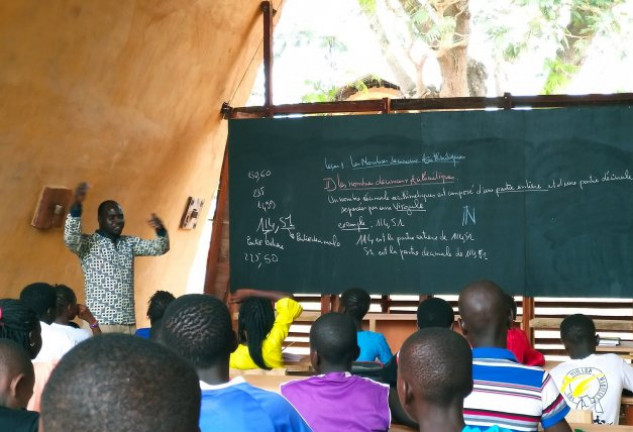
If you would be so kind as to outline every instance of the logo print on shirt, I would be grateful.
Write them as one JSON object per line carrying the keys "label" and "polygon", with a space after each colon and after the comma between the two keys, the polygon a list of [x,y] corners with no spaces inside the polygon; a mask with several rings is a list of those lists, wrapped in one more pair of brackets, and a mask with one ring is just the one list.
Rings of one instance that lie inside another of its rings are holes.
{"label": "logo print on shirt", "polygon": [[581,410],[592,409],[596,415],[603,414],[604,410],[600,402],[605,395],[608,389],[608,383],[604,373],[600,370],[594,367],[582,367],[571,370],[564,376],[561,389],[572,408]]}

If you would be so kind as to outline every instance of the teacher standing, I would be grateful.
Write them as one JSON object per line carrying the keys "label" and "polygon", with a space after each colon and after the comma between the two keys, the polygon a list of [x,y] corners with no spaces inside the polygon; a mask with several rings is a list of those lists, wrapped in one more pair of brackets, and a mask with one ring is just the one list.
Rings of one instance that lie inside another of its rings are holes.
{"label": "teacher standing", "polygon": [[74,201],[66,220],[64,231],[64,241],[67,247],[79,257],[84,275],[86,304],[97,320],[97,324],[104,333],[111,332],[133,333],[135,328],[134,285],[134,256],[159,256],[169,251],[169,239],[165,228],[161,220],[153,213],[148,222],[156,231],[156,238],[148,240],[133,236],[123,236],[124,216],[121,206],[117,202],[109,200],[101,203],[98,209],[98,217],[99,229],[93,234],[82,234],[81,222],[82,208],[89,187],[87,183],[80,183],[75,190]]}

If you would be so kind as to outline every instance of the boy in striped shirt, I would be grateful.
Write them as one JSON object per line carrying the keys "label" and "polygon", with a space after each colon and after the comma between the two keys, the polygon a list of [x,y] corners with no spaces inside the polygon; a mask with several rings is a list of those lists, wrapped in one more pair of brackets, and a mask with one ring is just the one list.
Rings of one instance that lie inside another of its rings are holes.
{"label": "boy in striped shirt", "polygon": [[473,392],[464,400],[464,417],[467,425],[480,426],[498,425],[503,428],[518,432],[536,432],[540,422],[545,432],[572,432],[565,419],[569,409],[550,375],[540,367],[526,366],[518,363],[513,353],[506,349],[506,339],[508,327],[507,318],[509,312],[504,292],[492,281],[478,281],[467,285],[459,296],[460,325],[463,333],[473,348],[473,375],[474,385]]}

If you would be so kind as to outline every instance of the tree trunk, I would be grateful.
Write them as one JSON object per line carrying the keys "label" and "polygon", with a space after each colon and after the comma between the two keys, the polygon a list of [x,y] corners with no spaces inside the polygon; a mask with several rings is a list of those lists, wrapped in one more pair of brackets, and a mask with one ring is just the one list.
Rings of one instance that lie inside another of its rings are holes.
{"label": "tree trunk", "polygon": [[481,62],[475,60],[469,57],[468,62],[467,80],[469,89],[469,96],[474,97],[485,97],[487,94],[486,80],[488,76],[485,65]]}
{"label": "tree trunk", "polygon": [[446,9],[446,15],[454,16],[456,23],[452,46],[445,48],[440,47],[438,54],[438,60],[442,72],[443,82],[440,92],[440,97],[462,97],[469,96],[468,77],[468,59],[467,54],[468,40],[468,36],[470,32],[470,14],[467,0],[463,0],[455,3]]}
{"label": "tree trunk", "polygon": [[375,35],[384,57],[394,76],[396,83],[400,88],[400,91],[405,95],[409,95],[414,92],[416,88],[416,84],[408,74],[392,51],[391,44],[381,23],[375,11],[370,11],[365,8],[362,8],[367,19],[370,27]]}

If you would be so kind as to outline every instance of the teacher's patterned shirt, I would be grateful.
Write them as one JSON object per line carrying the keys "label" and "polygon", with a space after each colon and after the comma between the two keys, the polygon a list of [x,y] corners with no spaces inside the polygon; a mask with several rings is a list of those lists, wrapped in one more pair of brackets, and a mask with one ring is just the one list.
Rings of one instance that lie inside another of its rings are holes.
{"label": "teacher's patterned shirt", "polygon": [[134,288],[134,256],[157,256],[166,253],[169,249],[169,241],[166,231],[158,231],[155,239],[147,240],[132,236],[120,236],[116,241],[98,232],[91,234],[81,234],[81,210],[73,209],[66,219],[64,233],[64,241],[68,248],[79,257],[84,275],[86,304],[100,324],[109,325],[135,325]]}

